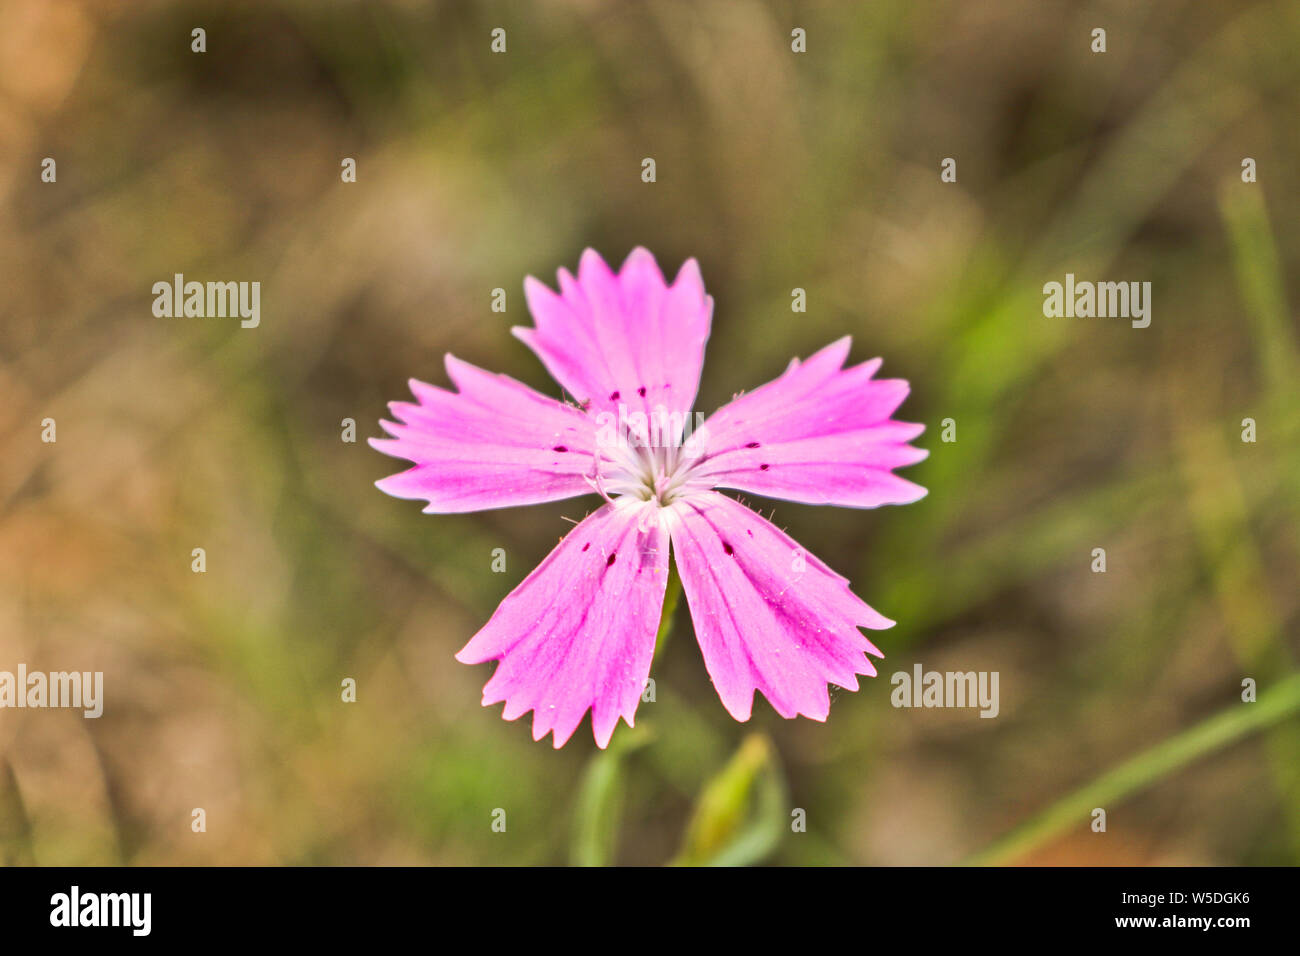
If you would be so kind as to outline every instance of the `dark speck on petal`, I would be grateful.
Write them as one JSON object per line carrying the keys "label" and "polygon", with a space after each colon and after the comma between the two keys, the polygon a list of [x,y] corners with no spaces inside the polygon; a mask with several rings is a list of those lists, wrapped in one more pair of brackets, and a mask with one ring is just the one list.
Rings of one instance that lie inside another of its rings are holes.
{"label": "dark speck on petal", "polygon": [[607,566],[611,566],[615,563],[616,557],[616,552],[610,554],[606,562]]}

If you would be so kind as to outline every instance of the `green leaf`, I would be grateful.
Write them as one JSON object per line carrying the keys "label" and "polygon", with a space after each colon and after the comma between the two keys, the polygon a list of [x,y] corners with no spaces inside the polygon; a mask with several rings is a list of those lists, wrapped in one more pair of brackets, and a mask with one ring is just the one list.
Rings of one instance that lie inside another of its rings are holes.
{"label": "green leaf", "polygon": [[759,862],[777,846],[786,824],[786,791],[784,779],[771,742],[764,734],[753,734],[747,737],[728,764],[706,785],[698,800],[681,849],[673,865],[739,866]]}

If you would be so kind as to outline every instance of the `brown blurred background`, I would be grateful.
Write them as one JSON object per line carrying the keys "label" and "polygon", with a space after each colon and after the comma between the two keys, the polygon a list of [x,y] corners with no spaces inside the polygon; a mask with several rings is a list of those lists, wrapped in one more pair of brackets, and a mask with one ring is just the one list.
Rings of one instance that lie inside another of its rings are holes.
{"label": "brown blurred background", "polygon": [[[785,863],[949,863],[989,849],[997,863],[1300,863],[1300,726],[1293,714],[1210,747],[1197,728],[1241,707],[1242,679],[1283,687],[1300,649],[1300,407],[1295,302],[1299,301],[1300,7],[1292,2],[695,3],[190,3],[6,0],[0,55],[0,669],[103,670],[106,713],[0,710],[0,860],[15,864],[660,862],[708,857],[687,832],[711,804],[699,800],[751,731],[763,736],[729,766],[742,780],[715,844],[753,837],[731,860]],[[748,726],[730,720],[710,686],[683,607],[654,672],[659,693],[615,752],[598,758],[586,724],[559,753],[478,700],[489,671],[451,658],[590,502],[437,518],[372,488],[398,465],[363,444],[411,375],[443,386],[445,351],[559,394],[508,326],[527,323],[521,279],[573,266],[586,245],[617,262],[640,243],[670,272],[695,255],[717,306],[698,408],[707,412],[842,334],[914,387],[900,417],[926,423],[930,459],[906,473],[931,491],[919,505],[858,512],[777,504],[777,520],[899,626],[881,636],[882,677],[836,699],[829,722],[783,721],[763,702]],[[888,676],[919,661],[928,669],[999,671],[1002,713],[892,709]],[[178,272],[191,279],[261,281],[261,324],[153,316],[151,285]],[[1041,285],[1064,277],[1152,282],[1152,323],[1043,317]],[[1089,783],[1134,756],[1107,808],[1107,833],[1091,832]],[[1169,766],[1141,756],[1173,740],[1198,752]],[[743,779],[758,761],[774,799]],[[1038,828],[1035,815],[1063,799],[1067,812]],[[808,314],[790,313],[792,288],[807,289]],[[790,833],[790,808],[806,810],[807,833]],[[940,182],[942,158],[957,159],[958,182]],[[1242,158],[1257,160],[1259,183],[1241,182]],[[340,182],[342,158],[357,159],[357,183]],[[495,547],[507,549],[507,574],[489,572]],[[42,158],[57,160],[57,183],[40,182]],[[507,314],[490,311],[493,288],[507,289]],[[343,678],[357,679],[357,703],[339,700]],[[1107,53],[1091,53],[1093,28],[1107,29]],[[1241,442],[1242,418],[1257,420],[1258,442]],[[206,29],[207,53],[191,53],[192,28]],[[494,27],[506,29],[507,53],[489,51]],[[640,181],[645,156],[657,160],[657,183]],[[807,53],[791,52],[793,28],[807,30]],[[956,421],[957,442],[939,442],[942,419]],[[1095,547],[1107,549],[1107,573],[1090,571]],[[340,440],[342,419],[356,419],[358,442]],[[57,420],[57,443],[40,441],[44,418]],[[207,573],[190,571],[195,547],[206,549]],[[207,832],[191,832],[194,807],[206,809]]]}

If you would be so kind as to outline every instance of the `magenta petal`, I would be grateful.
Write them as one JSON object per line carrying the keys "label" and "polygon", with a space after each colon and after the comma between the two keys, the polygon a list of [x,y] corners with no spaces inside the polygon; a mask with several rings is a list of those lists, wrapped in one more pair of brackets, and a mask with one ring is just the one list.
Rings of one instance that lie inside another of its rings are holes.
{"label": "magenta petal", "polygon": [[590,708],[596,744],[605,748],[621,715],[631,726],[649,674],[666,586],[669,539],[652,504],[622,500],[617,504],[607,504],[584,519],[504,601],[484,628],[455,656],[465,664],[500,661],[483,692],[483,705],[505,701],[503,717],[512,721],[532,709],[534,740],[552,732],[556,749],[567,741]]}
{"label": "magenta petal", "polygon": [[380,422],[391,438],[370,440],[370,445],[383,453],[415,462],[415,467],[376,482],[378,488],[395,497],[427,500],[426,512],[464,512],[557,500],[592,492],[585,475],[592,473],[596,451],[595,425],[580,410],[540,394],[507,376],[490,373],[447,355],[447,370],[458,391],[454,392],[412,380],[410,384],[419,404],[392,402],[389,408],[398,422]]}
{"label": "magenta petal", "polygon": [[726,710],[739,721],[749,720],[754,690],[760,690],[782,717],[806,716],[823,721],[829,712],[828,682],[856,691],[857,675],[877,673],[865,654],[882,655],[857,628],[884,629],[894,624],[853,595],[846,579],[836,574],[772,524],[732,498],[713,492],[691,498],[674,508],[678,518],[671,526],[672,544],[705,665]]}
{"label": "magenta petal", "polygon": [[711,320],[712,300],[705,292],[696,260],[685,262],[672,285],[667,285],[652,255],[642,247],[632,251],[617,276],[593,249],[584,251],[576,280],[567,270],[559,270],[559,294],[530,276],[525,282],[525,293],[536,327],[516,327],[513,332],[536,353],[556,380],[593,414],[619,411],[620,405],[649,417],[658,409],[681,416],[690,411],[697,392]]}
{"label": "magenta petal", "polygon": [[809,503],[861,507],[908,503],[925,496],[925,489],[892,473],[892,469],[919,462],[929,453],[907,444],[924,430],[924,426],[895,421],[890,417],[909,393],[908,383],[899,379],[874,380],[880,359],[844,369],[850,341],[847,337],[824,348],[802,363],[795,359],[782,376],[732,401],[708,419],[704,427],[708,451],[695,473],[718,487],[733,488],[769,497]]}

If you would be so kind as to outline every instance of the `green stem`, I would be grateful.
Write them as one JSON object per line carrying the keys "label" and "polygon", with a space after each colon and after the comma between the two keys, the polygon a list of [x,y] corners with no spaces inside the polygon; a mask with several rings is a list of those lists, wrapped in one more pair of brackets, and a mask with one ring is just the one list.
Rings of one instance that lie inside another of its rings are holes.
{"label": "green stem", "polygon": [[1070,827],[1082,824],[1096,807],[1112,805],[1198,758],[1254,731],[1272,724],[1300,711],[1300,673],[1292,675],[1261,695],[1257,702],[1235,704],[1224,711],[1124,762],[1058,802],[965,861],[965,865],[999,865],[1016,859]]}
{"label": "green stem", "polygon": [[668,580],[666,584],[660,624],[657,632],[654,659],[658,659],[671,633],[675,613],[682,591],[682,584],[674,561],[670,563]]}

